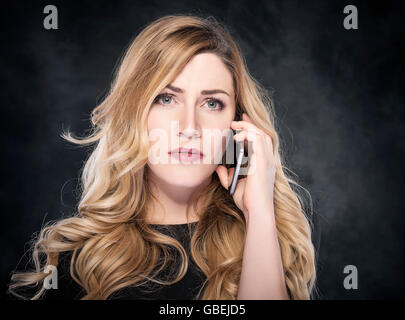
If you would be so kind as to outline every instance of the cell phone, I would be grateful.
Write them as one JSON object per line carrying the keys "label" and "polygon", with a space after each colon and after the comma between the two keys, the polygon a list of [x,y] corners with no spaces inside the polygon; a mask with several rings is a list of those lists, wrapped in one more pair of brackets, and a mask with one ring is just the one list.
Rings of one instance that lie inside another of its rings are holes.
{"label": "cell phone", "polygon": [[[235,170],[233,176],[231,185],[229,191],[230,189],[230,195],[234,194],[237,182],[239,176],[239,172],[241,167],[242,161],[244,154],[244,140],[236,142],[235,143],[235,147],[236,163]],[[236,133],[238,133],[243,130],[236,130]]]}
{"label": "cell phone", "polygon": [[[235,149],[234,158],[234,163],[236,162],[235,170],[233,176],[231,185],[229,189],[230,195],[233,195],[235,191],[238,178],[244,154],[244,141],[242,141],[238,142],[234,141],[234,151]],[[242,117],[241,116],[240,112],[237,112],[235,116],[235,121],[240,121]],[[243,130],[236,130],[236,134],[242,131]]]}

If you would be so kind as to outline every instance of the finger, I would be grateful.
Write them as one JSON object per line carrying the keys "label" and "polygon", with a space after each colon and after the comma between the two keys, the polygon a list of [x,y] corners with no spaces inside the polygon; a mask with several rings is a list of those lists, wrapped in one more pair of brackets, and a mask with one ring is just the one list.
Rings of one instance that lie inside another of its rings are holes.
{"label": "finger", "polygon": [[239,142],[245,140],[246,136],[246,132],[245,131],[241,131],[237,133],[233,136],[233,139],[237,142]]}
{"label": "finger", "polygon": [[[274,151],[273,150],[273,146],[272,139],[269,135],[262,131],[266,149],[266,153]],[[253,122],[249,116],[245,113],[243,113],[242,116],[242,120],[253,124]]]}
{"label": "finger", "polygon": [[243,113],[242,116],[242,120],[245,121],[246,121],[253,124],[253,122],[249,116],[245,113]]}
{"label": "finger", "polygon": [[231,128],[234,130],[238,130],[238,129],[255,131],[259,134],[263,134],[264,132],[252,123],[247,121],[243,121],[232,121],[231,124]]}
{"label": "finger", "polygon": [[226,167],[222,165],[218,165],[216,172],[223,187],[227,189],[228,191],[228,185],[229,187],[228,180],[228,171]]}
{"label": "finger", "polygon": [[[237,142],[244,141],[244,153],[247,153],[248,149],[248,140],[246,138],[246,132],[244,131],[242,131],[234,135],[234,139],[236,143]],[[237,150],[234,151],[237,152]]]}
{"label": "finger", "polygon": [[[248,131],[242,131],[237,134],[234,135],[234,139],[236,143],[237,142],[243,141],[244,143],[244,154],[249,154],[249,152],[253,152],[254,152],[256,144],[261,135],[255,130],[250,130]],[[250,151],[249,150],[249,143],[251,143],[250,147],[254,149]]]}

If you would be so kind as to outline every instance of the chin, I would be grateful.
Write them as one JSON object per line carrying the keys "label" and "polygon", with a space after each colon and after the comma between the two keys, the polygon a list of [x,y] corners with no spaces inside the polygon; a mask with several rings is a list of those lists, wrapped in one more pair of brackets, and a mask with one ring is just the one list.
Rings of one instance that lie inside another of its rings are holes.
{"label": "chin", "polygon": [[168,184],[179,187],[197,187],[203,183],[212,173],[208,168],[204,168],[200,166],[196,165],[172,165],[168,166],[164,166],[159,168],[152,168],[153,173],[159,180],[163,180]]}

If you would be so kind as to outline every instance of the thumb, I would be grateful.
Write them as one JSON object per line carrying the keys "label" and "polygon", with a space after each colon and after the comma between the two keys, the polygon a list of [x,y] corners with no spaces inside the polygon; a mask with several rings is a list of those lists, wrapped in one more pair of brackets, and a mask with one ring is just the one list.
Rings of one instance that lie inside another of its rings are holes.
{"label": "thumb", "polygon": [[216,172],[223,187],[227,189],[228,190],[229,183],[228,182],[228,171],[226,167],[222,165],[218,165]]}

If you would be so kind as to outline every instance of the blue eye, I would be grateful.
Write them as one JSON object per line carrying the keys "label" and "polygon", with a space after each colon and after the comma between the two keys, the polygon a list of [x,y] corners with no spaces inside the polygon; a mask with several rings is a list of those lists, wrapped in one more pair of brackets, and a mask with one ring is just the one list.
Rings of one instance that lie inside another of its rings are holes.
{"label": "blue eye", "polygon": [[[161,94],[156,97],[154,101],[155,103],[159,101],[159,100],[163,98],[164,99],[172,99],[172,95],[169,95],[165,93],[163,94]],[[162,103],[165,104],[167,103]]]}
{"label": "blue eye", "polygon": [[[211,103],[211,107],[213,102],[214,103],[213,108],[209,107],[207,108],[211,111],[221,111],[225,106],[224,102],[219,99],[211,97],[208,97],[207,100],[208,103]],[[173,99],[173,94],[163,93],[161,94],[160,94],[155,98],[154,103],[158,103],[162,105],[170,105],[171,99]],[[162,103],[160,101],[166,101]],[[214,107],[217,106],[216,108]]]}
{"label": "blue eye", "polygon": [[214,102],[215,103],[218,105],[218,108],[208,108],[211,109],[213,111],[219,111],[223,109],[224,109],[224,104],[221,100],[213,98],[208,98],[210,99],[206,102],[210,103]]}

